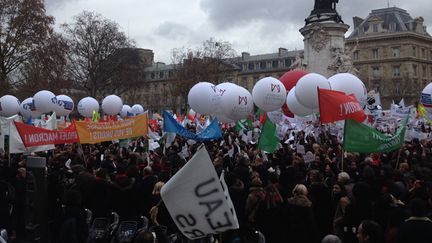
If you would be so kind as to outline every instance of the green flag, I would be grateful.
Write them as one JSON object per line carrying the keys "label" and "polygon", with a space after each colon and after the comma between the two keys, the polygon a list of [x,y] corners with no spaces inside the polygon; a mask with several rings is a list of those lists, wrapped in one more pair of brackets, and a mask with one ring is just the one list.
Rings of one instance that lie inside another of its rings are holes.
{"label": "green flag", "polygon": [[387,136],[368,126],[358,122],[351,120],[345,120],[344,136],[344,140],[343,142],[345,150],[351,152],[369,153],[378,152],[388,152],[399,149],[402,145],[405,137],[406,125],[408,121],[408,116],[406,116],[400,128],[396,132],[393,136]]}
{"label": "green flag", "polygon": [[258,148],[264,151],[269,153],[273,153],[277,148],[279,141],[278,137],[276,135],[276,126],[269,120],[271,119],[266,119],[259,140]]}
{"label": "green flag", "polygon": [[237,121],[235,126],[235,130],[238,132],[243,131],[241,130],[246,130],[246,128],[243,121]]}

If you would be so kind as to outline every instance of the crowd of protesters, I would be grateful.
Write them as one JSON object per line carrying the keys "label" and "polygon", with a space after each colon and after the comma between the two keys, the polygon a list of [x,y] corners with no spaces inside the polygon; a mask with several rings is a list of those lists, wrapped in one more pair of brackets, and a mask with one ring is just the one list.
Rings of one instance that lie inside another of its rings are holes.
{"label": "crowd of protesters", "polygon": [[[307,136],[301,131],[295,133],[295,139],[286,143],[282,139],[280,148],[272,154],[265,154],[257,148],[257,144],[245,143],[234,128],[223,129],[223,139],[205,143],[218,175],[225,170],[225,178],[241,228],[223,233],[216,237],[220,242],[371,242],[401,243],[408,242],[432,242],[432,142],[414,139],[405,143],[400,150],[389,153],[370,154],[344,153],[337,137],[324,130],[317,136]],[[160,191],[163,186],[187,161],[196,151],[200,143],[193,143],[177,136],[171,146],[164,146],[162,138],[160,148],[149,152],[146,138],[139,138],[122,147],[117,143],[105,143],[94,145],[71,145],[57,146],[56,150],[37,155],[47,157],[48,209],[51,242],[86,242],[89,232],[85,209],[89,209],[95,217],[103,217],[115,212],[119,214],[121,220],[134,219],[144,215],[151,220],[151,225],[167,227],[165,232],[156,234],[157,242],[170,242],[165,236],[176,234],[181,235],[161,200]],[[14,155],[10,158],[5,155],[1,157],[0,180],[0,228],[6,228],[18,243],[26,234],[25,223],[26,193],[26,160],[24,155]],[[298,143],[314,154],[315,159],[306,163],[303,157],[295,148]],[[135,242],[153,242],[156,236],[145,230],[136,237]],[[73,227],[65,223],[72,219]]]}

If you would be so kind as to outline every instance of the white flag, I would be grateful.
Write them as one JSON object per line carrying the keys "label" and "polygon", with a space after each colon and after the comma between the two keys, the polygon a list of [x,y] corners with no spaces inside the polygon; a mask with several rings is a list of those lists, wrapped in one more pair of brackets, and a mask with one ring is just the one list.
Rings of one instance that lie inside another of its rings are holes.
{"label": "white flag", "polygon": [[11,121],[9,125],[10,132],[9,137],[9,153],[13,154],[16,153],[28,153],[44,151],[51,150],[55,148],[55,145],[51,145],[35,146],[27,148],[25,147],[13,121]]}
{"label": "white flag", "polygon": [[57,128],[57,119],[56,114],[54,111],[53,113],[46,122],[45,121],[42,125],[43,128],[51,130],[56,130]]}
{"label": "white flag", "polygon": [[225,194],[207,151],[202,146],[183,168],[178,172],[162,187],[161,194],[162,199],[175,223],[182,233],[189,239],[196,239],[204,237],[210,234],[214,234],[238,228],[238,221],[233,210],[232,203],[227,202],[230,200]]}
{"label": "white flag", "polygon": [[3,135],[9,135],[9,130],[10,130],[9,126],[11,121],[21,121],[21,120],[20,116],[16,115],[9,117],[0,117],[1,130],[0,133]]}

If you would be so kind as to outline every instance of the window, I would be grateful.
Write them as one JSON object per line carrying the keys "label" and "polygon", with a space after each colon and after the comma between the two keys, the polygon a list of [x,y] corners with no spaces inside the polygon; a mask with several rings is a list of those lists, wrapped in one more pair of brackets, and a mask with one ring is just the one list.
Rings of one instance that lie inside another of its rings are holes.
{"label": "window", "polygon": [[155,73],[151,73],[151,79],[154,79],[155,77]]}
{"label": "window", "polygon": [[415,46],[413,46],[412,49],[412,54],[415,58],[417,55],[417,50]]}
{"label": "window", "polygon": [[394,85],[394,93],[396,94],[400,94],[400,82],[398,81],[396,81]]}
{"label": "window", "polygon": [[354,60],[358,60],[359,58],[359,51],[355,51],[353,54],[353,58]]}
{"label": "window", "polygon": [[425,77],[427,76],[427,72],[426,67],[424,64],[422,67],[422,76]]}
{"label": "window", "polygon": [[396,31],[396,25],[397,27],[396,23],[392,22],[391,24],[390,22],[389,29],[391,31]]}
{"label": "window", "polygon": [[273,68],[277,68],[279,65],[279,64],[278,60],[273,60],[272,62],[272,66]]}
{"label": "window", "polygon": [[373,24],[373,32],[378,32],[378,24]]}
{"label": "window", "polygon": [[254,63],[249,63],[248,66],[248,70],[254,70],[254,65],[255,67]]}
{"label": "window", "polygon": [[380,71],[379,67],[372,67],[372,72],[373,78],[377,78],[380,77]]}
{"label": "window", "polygon": [[373,49],[372,51],[372,55],[374,59],[378,59],[378,49]]}
{"label": "window", "polygon": [[392,56],[395,57],[400,57],[400,48],[398,47],[393,47],[392,50]]}
{"label": "window", "polygon": [[242,66],[242,70],[245,70],[243,71],[247,70],[247,64],[243,64]]}
{"label": "window", "polygon": [[426,59],[426,52],[425,48],[423,48],[421,49],[422,53],[422,58],[425,59]]}
{"label": "window", "polygon": [[377,81],[373,83],[373,88],[375,91],[375,92],[379,93],[380,91],[380,83],[381,82]]}
{"label": "window", "polygon": [[260,69],[265,69],[266,67],[266,61],[261,61],[260,64]]}
{"label": "window", "polygon": [[247,86],[247,77],[242,77],[241,84],[241,86],[246,88]]}
{"label": "window", "polygon": [[292,63],[292,60],[290,59],[285,59],[285,67],[290,67]]}
{"label": "window", "polygon": [[393,69],[393,76],[396,77],[400,77],[400,66],[394,66]]}
{"label": "window", "polygon": [[417,76],[418,74],[417,65],[413,65],[413,72],[414,76]]}
{"label": "window", "polygon": [[164,73],[162,72],[159,73],[159,77],[161,80],[164,76]]}

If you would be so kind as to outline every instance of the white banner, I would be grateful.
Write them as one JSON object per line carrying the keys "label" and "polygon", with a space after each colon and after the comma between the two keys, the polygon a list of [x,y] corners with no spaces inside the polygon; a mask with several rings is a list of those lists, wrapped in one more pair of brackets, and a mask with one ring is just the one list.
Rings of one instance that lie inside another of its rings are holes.
{"label": "white banner", "polygon": [[182,233],[189,239],[196,239],[204,237],[210,234],[214,234],[226,231],[232,229],[237,229],[239,226],[232,203],[226,195],[208,154],[205,147],[201,147],[183,168],[178,172],[162,187],[161,194],[162,199],[175,223]]}
{"label": "white banner", "polygon": [[32,147],[27,148],[25,147],[13,121],[11,121],[9,125],[10,132],[9,137],[9,152],[10,154],[21,153],[28,153],[44,151],[51,150],[55,148],[55,145],[34,146]]}

